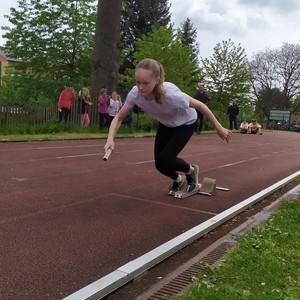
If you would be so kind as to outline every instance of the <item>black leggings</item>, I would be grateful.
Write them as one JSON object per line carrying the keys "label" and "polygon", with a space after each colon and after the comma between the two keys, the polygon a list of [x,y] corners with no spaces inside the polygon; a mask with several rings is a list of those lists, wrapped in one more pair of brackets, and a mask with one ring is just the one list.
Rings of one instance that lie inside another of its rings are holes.
{"label": "black leggings", "polygon": [[159,123],[159,124],[155,140],[154,151],[155,161],[155,165],[158,171],[164,175],[169,177],[174,180],[178,177],[178,171],[186,173],[190,170],[190,165],[182,159],[176,156],[180,153],[192,136],[195,128],[196,123],[189,125],[182,125],[177,127],[171,128]]}

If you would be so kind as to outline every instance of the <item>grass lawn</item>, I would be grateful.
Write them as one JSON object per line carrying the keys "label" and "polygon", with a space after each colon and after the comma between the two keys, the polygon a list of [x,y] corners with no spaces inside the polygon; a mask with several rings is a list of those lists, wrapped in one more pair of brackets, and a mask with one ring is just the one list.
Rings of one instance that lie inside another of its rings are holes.
{"label": "grass lawn", "polygon": [[[99,126],[96,124],[92,124],[87,128],[83,128],[82,126],[69,123],[57,123],[54,119],[44,124],[9,124],[0,126],[0,142],[19,141],[43,141],[56,140],[79,139],[83,139],[106,138],[108,134],[108,129],[106,128],[99,130]],[[155,127],[147,126],[147,122],[152,124],[154,122],[145,117],[140,120],[140,124],[146,124],[147,130],[137,129],[135,127],[129,128],[123,125],[118,129],[117,137],[146,136],[155,136]]]}
{"label": "grass lawn", "polygon": [[252,231],[247,233],[240,239],[237,247],[232,249],[224,263],[213,269],[208,267],[196,278],[194,278],[194,284],[190,293],[176,298],[178,300],[193,300],[197,299],[210,300],[240,300],[244,299],[251,300],[300,300],[300,198],[283,204],[279,211],[277,212],[260,227]]}
{"label": "grass lawn", "polygon": [[[102,133],[98,132],[58,132],[54,133],[50,133],[30,134],[6,134],[4,135],[0,133],[0,142],[26,141],[44,141],[57,140],[80,139],[94,139],[107,138],[107,132]],[[136,137],[141,136],[154,136],[156,132],[140,132],[142,133],[134,132],[128,132],[124,131],[124,132],[120,131],[115,137],[128,137],[132,136]]]}

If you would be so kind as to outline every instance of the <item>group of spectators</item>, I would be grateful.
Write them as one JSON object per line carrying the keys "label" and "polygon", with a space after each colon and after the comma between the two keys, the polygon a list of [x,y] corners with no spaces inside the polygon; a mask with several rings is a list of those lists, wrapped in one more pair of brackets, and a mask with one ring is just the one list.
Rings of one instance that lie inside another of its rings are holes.
{"label": "group of spectators", "polygon": [[[252,119],[250,123],[248,123],[247,119],[244,119],[241,123],[239,128],[241,133],[257,134],[261,135],[262,134],[261,130],[262,126],[258,123],[256,119]],[[237,119],[237,117],[239,113],[239,109],[236,98],[235,100],[234,98],[230,103],[227,110],[227,115],[229,119],[230,130],[234,129],[233,128],[233,127],[237,130],[238,130]]]}
{"label": "group of spectators", "polygon": [[[113,119],[122,107],[122,101],[120,95],[115,91],[113,91],[110,96],[106,88],[102,88],[99,95],[98,100],[99,129],[108,128],[110,125]],[[76,94],[71,83],[65,83],[65,89],[61,92],[58,103],[58,107],[59,115],[58,122],[62,122],[63,118],[65,122],[69,120],[72,104],[76,99]],[[81,114],[81,125],[84,127],[88,127],[90,123],[89,113],[90,107],[92,104],[90,97],[90,93],[89,88],[85,87],[79,92],[78,97],[79,107]],[[234,127],[238,131],[237,117],[239,113],[239,108],[236,99],[233,99],[230,103],[227,110],[227,115],[229,119],[229,127],[231,131]],[[261,126],[254,118],[249,124],[245,118],[239,128],[241,133],[262,134],[261,130]],[[210,96],[206,92],[204,83],[199,83],[199,89],[194,98],[208,106],[211,100]],[[197,110],[197,124],[195,130],[199,135],[203,129],[203,114]],[[124,124],[131,128],[132,118],[129,114],[128,120],[124,120]]]}
{"label": "group of spectators", "polygon": [[262,134],[261,130],[262,126],[258,123],[256,119],[252,119],[252,120],[249,124],[248,122],[245,118],[242,123],[240,125],[240,133],[258,134],[260,135]]}
{"label": "group of spectators", "polygon": [[[110,96],[106,88],[101,88],[100,94],[98,98],[98,102],[99,128],[101,129],[109,127],[113,119],[122,107],[122,101],[120,95],[115,91],[113,91]],[[62,122],[63,119],[66,123],[70,119],[70,115],[72,104],[76,99],[76,93],[71,83],[66,83],[65,88],[60,94],[58,104],[58,111],[59,113],[58,122]],[[88,127],[90,123],[89,112],[91,104],[92,105],[89,88],[85,87],[78,93],[78,104],[79,110],[81,114],[81,125],[84,127]],[[126,125],[131,126],[131,122],[127,122]]]}
{"label": "group of spectators", "polygon": [[111,122],[116,115],[122,107],[122,103],[120,95],[116,92],[114,90],[110,96],[109,96],[106,88],[102,88],[98,100],[99,125],[100,130],[101,129],[110,127]]}
{"label": "group of spectators", "polygon": [[[238,116],[239,112],[239,107],[236,99],[233,99],[229,104],[227,111],[227,115],[229,119],[229,127],[231,131],[234,127],[237,131],[238,129],[237,116]],[[240,128],[239,128],[241,133],[262,134],[261,129],[262,127],[254,118],[249,124],[246,119],[240,124]],[[199,84],[199,89],[196,94],[194,98],[200,101],[206,105],[208,106],[211,100],[210,96],[209,96],[205,90],[205,86],[203,82]],[[198,134],[200,134],[203,128],[203,115],[201,112],[197,111],[198,118],[197,123],[195,130]]]}

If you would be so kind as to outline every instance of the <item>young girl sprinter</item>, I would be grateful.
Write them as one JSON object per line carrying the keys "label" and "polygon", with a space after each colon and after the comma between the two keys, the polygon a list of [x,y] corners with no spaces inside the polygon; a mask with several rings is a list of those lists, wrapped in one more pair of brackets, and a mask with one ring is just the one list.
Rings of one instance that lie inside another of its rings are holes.
{"label": "young girl sprinter", "polygon": [[173,180],[173,182],[169,189],[169,194],[173,195],[184,185],[184,180],[179,172],[185,173],[187,182],[187,192],[192,191],[198,184],[199,167],[194,164],[190,164],[178,156],[192,136],[194,131],[197,119],[197,114],[195,109],[199,110],[214,126],[220,138],[227,142],[230,140],[232,133],[221,125],[207,106],[199,101],[182,92],[177,86],[172,83],[164,81],[164,70],[162,65],[155,60],[147,58],[139,62],[136,67],[135,74],[136,84],[129,93],[124,104],[119,112],[113,120],[110,126],[106,144],[103,149],[106,151],[110,148],[113,150],[115,146],[114,138],[123,120],[130,112],[135,104],[156,119],[159,123],[155,139],[154,151],[155,165],[158,171]]}

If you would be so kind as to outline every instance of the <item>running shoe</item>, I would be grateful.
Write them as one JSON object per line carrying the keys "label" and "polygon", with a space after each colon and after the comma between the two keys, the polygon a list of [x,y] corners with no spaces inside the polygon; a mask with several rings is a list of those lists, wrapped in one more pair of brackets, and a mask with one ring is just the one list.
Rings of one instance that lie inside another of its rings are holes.
{"label": "running shoe", "polygon": [[169,187],[169,191],[168,194],[172,196],[174,196],[176,192],[177,192],[184,188],[183,187],[185,183],[185,178],[181,178],[183,179],[179,182],[173,181],[173,184]]}
{"label": "running shoe", "polygon": [[199,171],[199,167],[196,165],[191,165],[195,168],[194,169],[191,173],[186,175],[187,185],[187,192],[190,192],[194,190],[198,185],[199,179],[198,181]]}

